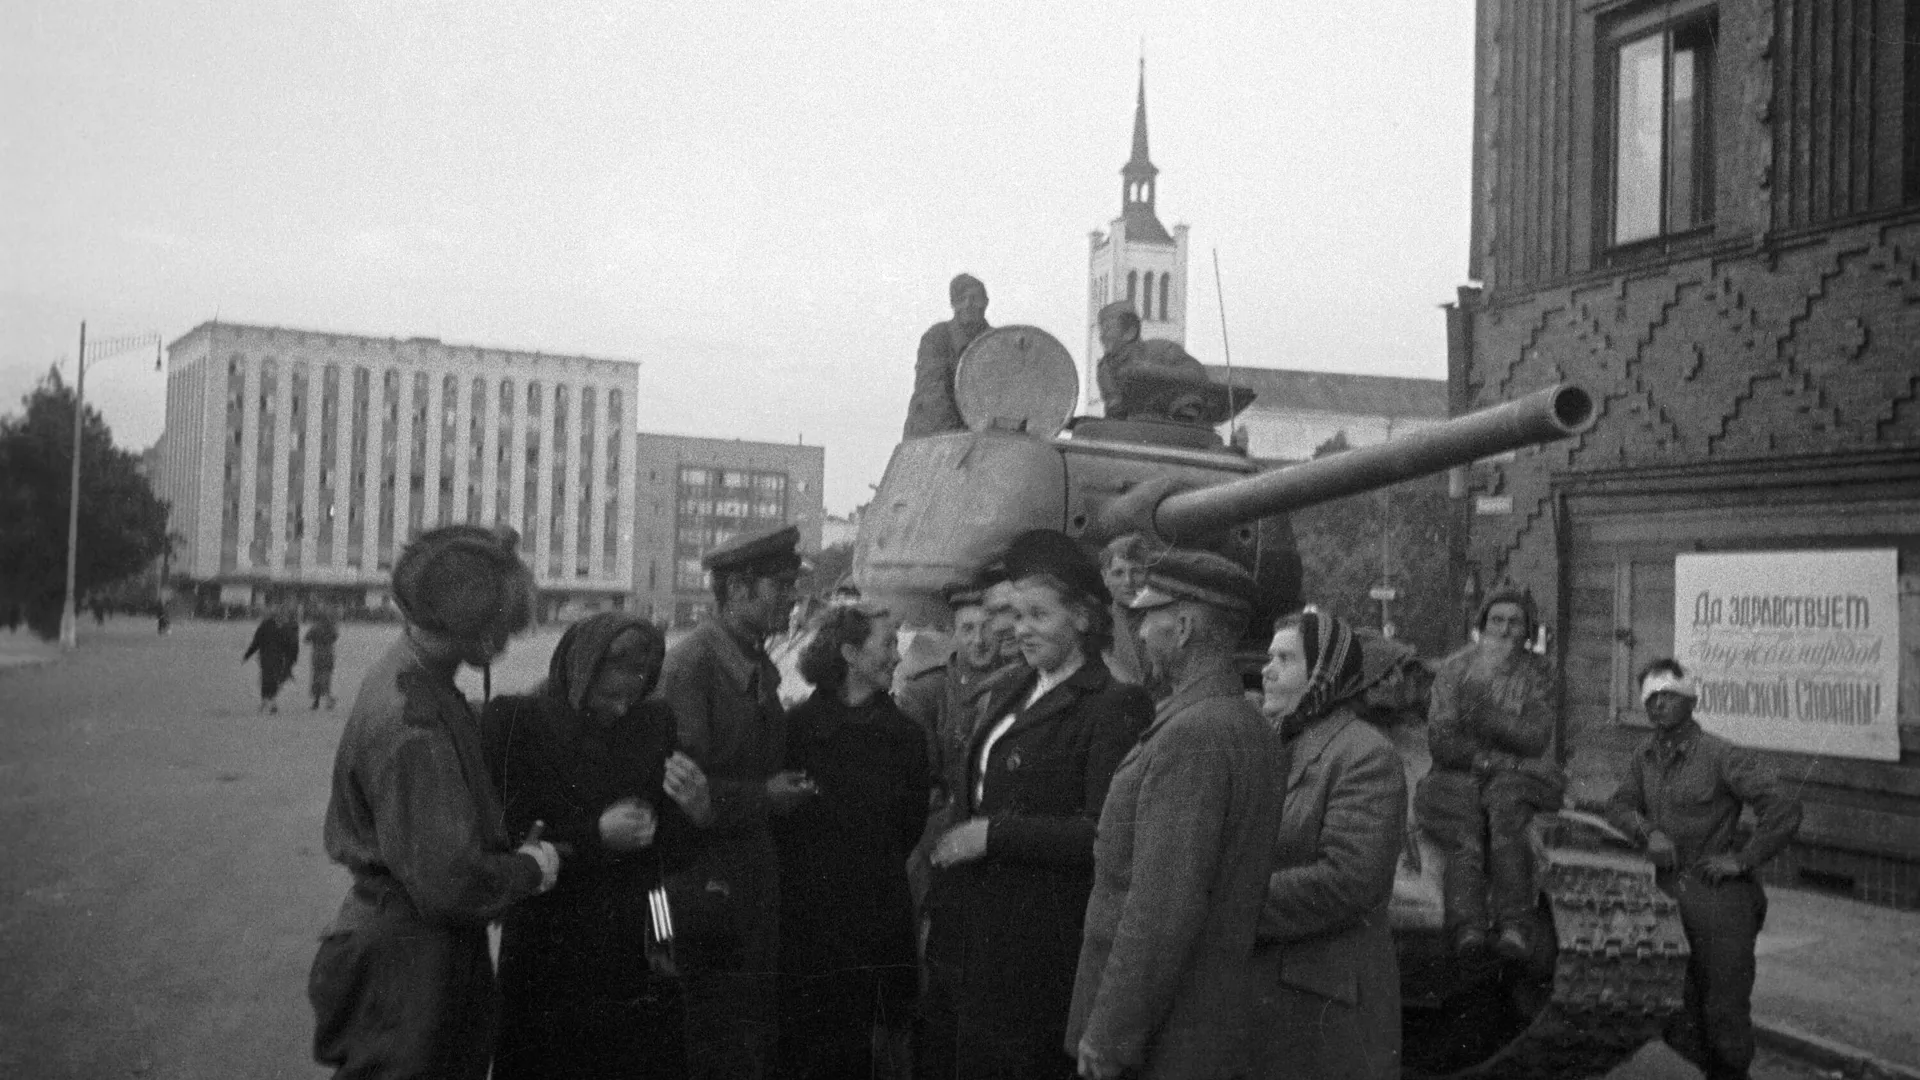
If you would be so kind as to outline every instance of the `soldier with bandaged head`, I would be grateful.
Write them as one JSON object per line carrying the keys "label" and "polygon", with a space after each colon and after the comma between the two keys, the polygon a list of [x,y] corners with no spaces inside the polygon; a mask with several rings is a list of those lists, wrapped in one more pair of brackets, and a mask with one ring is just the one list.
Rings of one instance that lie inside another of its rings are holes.
{"label": "soldier with bandaged head", "polygon": [[461,664],[486,667],[531,620],[532,579],[511,532],[458,524],[429,531],[405,547],[393,571],[393,595],[405,622],[402,633],[363,680],[338,748],[323,833],[327,854],[352,874],[352,885],[315,958],[308,991],[316,1015],[314,1057],[344,1077],[485,1078],[498,1014],[498,995],[488,948],[486,926],[516,902],[553,887],[561,862],[553,845],[530,835],[518,843],[506,833],[499,797],[487,780],[476,716],[453,680]]}

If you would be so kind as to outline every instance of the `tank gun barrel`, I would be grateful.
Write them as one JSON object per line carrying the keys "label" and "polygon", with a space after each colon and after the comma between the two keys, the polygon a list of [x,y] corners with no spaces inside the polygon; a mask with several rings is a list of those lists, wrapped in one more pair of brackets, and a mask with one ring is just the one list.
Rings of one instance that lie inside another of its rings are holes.
{"label": "tank gun barrel", "polygon": [[1269,515],[1291,511],[1425,475],[1526,446],[1546,443],[1581,433],[1596,421],[1592,397],[1577,384],[1564,383],[1400,437],[1214,486],[1175,492],[1139,492],[1139,498],[1159,498],[1150,509],[1124,493],[1109,506],[1110,520],[1146,521],[1167,542],[1177,543]]}

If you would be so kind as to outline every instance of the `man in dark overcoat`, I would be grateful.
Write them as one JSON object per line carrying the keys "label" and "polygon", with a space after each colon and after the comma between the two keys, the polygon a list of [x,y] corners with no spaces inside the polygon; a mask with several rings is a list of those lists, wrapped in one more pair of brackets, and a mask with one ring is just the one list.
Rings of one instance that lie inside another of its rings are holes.
{"label": "man in dark overcoat", "polygon": [[954,378],[959,359],[971,343],[990,328],[983,315],[989,301],[984,283],[964,272],[951,279],[949,290],[953,319],[934,324],[925,332],[918,346],[914,385],[902,438],[909,439],[967,429],[959,410],[954,391]]}
{"label": "man in dark overcoat", "polygon": [[1246,628],[1256,587],[1250,574],[1223,556],[1175,549],[1158,559],[1132,602],[1147,688],[1157,697],[1156,718],[1115,774],[1101,813],[1095,849],[1095,883],[1090,897],[1065,1045],[1083,1077],[1226,1078],[1248,1075],[1256,1036],[1252,955],[1280,812],[1284,767],[1278,738],[1242,691],[1231,653]]}
{"label": "man in dark overcoat", "polygon": [[785,754],[785,720],[777,692],[780,676],[764,647],[765,640],[786,627],[801,567],[796,526],[745,538],[708,553],[702,563],[710,573],[718,612],[667,651],[656,696],[673,708],[681,747],[708,776],[714,812],[709,851],[715,872],[730,895],[741,945],[736,955],[710,962],[685,964],[690,1066],[694,1076],[741,1080],[765,1075],[775,1044],[778,884],[770,817],[807,799],[810,790],[800,774],[780,770]]}

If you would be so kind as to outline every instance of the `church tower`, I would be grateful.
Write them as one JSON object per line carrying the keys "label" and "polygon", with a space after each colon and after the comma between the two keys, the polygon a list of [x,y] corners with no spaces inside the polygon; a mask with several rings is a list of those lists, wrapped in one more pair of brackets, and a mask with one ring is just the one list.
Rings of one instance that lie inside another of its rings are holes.
{"label": "church tower", "polygon": [[1095,373],[1097,363],[1104,350],[1098,336],[1097,312],[1110,301],[1128,300],[1142,319],[1142,337],[1185,342],[1187,286],[1188,225],[1177,224],[1170,234],[1158,218],[1155,207],[1158,168],[1150,161],[1142,57],[1130,156],[1121,171],[1123,182],[1122,212],[1105,231],[1093,230],[1089,240],[1088,348],[1083,379],[1088,414],[1097,414],[1102,405]]}

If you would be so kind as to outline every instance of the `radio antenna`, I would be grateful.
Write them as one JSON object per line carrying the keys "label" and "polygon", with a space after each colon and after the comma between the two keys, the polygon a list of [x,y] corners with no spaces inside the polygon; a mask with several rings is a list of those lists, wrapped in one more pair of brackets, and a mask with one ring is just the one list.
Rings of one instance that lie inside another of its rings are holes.
{"label": "radio antenna", "polygon": [[[1224,294],[1222,286],[1217,246],[1212,249],[1212,257],[1216,280],[1216,298],[1219,310],[1221,324],[1223,353],[1227,370],[1227,388],[1230,420],[1237,420],[1237,414],[1234,407],[1235,391],[1234,369],[1232,364],[1227,320],[1224,305]],[[1232,428],[1236,434],[1244,429],[1235,421]]]}

